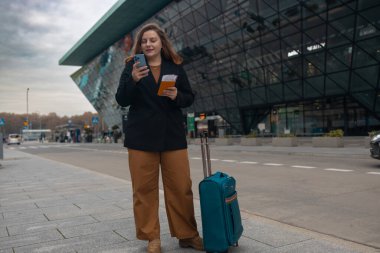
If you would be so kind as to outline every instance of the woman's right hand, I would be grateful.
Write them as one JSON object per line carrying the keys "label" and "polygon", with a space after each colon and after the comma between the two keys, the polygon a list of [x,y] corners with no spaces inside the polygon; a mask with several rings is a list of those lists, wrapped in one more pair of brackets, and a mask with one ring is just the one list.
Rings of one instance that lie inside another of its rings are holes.
{"label": "woman's right hand", "polygon": [[137,67],[139,66],[137,66],[139,62],[137,62],[133,64],[132,75],[133,80],[136,82],[140,81],[143,77],[148,76],[149,70],[147,66]]}

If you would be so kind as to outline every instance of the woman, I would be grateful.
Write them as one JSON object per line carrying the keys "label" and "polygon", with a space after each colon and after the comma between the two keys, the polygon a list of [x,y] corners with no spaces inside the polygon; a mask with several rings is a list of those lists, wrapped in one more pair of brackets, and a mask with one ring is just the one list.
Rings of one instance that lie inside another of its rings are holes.
{"label": "woman", "polygon": [[[116,98],[118,104],[124,107],[129,106],[128,120],[125,126],[125,139],[124,146],[128,148],[129,162],[133,191],[134,213],[137,239],[148,240],[148,253],[161,253],[160,232],[160,227],[158,215],[159,201],[159,191],[158,182],[160,165],[163,180],[165,204],[171,235],[178,238],[180,247],[192,247],[198,250],[203,250],[203,242],[198,233],[194,215],[193,196],[191,185],[190,172],[185,131],[181,108],[190,106],[193,102],[194,96],[186,74],[181,65],[182,59],[175,51],[166,35],[157,24],[146,24],[138,33],[132,50],[132,54],[144,53],[148,66],[137,67],[139,62],[134,62],[132,57],[126,60],[126,66],[121,76]],[[161,96],[156,95],[163,75],[177,75],[175,87],[166,88]]]}

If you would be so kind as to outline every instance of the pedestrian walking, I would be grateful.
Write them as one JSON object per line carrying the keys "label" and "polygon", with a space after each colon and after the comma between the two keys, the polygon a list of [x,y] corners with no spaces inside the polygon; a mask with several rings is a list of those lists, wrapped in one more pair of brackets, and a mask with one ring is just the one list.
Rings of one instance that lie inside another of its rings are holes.
{"label": "pedestrian walking", "polygon": [[[181,65],[182,59],[176,52],[164,31],[157,24],[147,24],[141,28],[136,37],[132,51],[133,56],[143,53],[147,63],[146,66],[138,67],[139,62],[135,62],[133,57],[127,58],[125,67],[122,73],[116,95],[116,100],[121,107],[130,106],[125,127],[125,135],[124,146],[128,148],[129,166],[132,181],[134,213],[137,239],[148,241],[147,253],[161,253],[159,213],[159,169],[161,169],[164,191],[164,198],[171,236],[178,238],[180,247],[191,247],[197,250],[203,250],[203,242],[199,235],[194,214],[193,197],[184,121],[181,108],[190,106],[194,100],[194,94],[190,86],[186,73]],[[167,88],[158,96],[158,91],[162,80],[169,76],[175,79],[175,86]]]}
{"label": "pedestrian walking", "polygon": [[44,132],[43,131],[40,135],[40,142],[43,143],[44,143],[46,136]]}

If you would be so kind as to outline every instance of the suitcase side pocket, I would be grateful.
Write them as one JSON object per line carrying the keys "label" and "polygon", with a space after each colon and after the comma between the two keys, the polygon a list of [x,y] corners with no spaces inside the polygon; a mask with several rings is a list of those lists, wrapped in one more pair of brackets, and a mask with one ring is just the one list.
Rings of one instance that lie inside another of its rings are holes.
{"label": "suitcase side pocket", "polygon": [[225,214],[226,216],[227,230],[227,236],[229,241],[229,245],[233,245],[237,246],[238,239],[239,239],[242,234],[243,230],[241,219],[240,211],[237,196],[237,192],[235,191],[232,195],[226,198],[225,199],[225,206],[226,210]]}

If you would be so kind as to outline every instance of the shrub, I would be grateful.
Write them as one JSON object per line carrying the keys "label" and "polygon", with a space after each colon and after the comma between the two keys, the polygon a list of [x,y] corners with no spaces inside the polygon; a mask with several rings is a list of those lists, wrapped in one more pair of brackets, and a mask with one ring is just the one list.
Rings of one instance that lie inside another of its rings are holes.
{"label": "shrub", "polygon": [[253,132],[249,133],[247,136],[246,134],[246,138],[256,138],[257,137],[257,133],[256,132]]}
{"label": "shrub", "polygon": [[344,131],[341,129],[335,129],[337,130],[332,130],[325,134],[324,136],[329,137],[343,137],[344,135]]}

